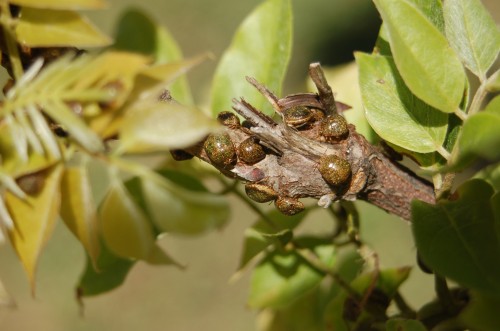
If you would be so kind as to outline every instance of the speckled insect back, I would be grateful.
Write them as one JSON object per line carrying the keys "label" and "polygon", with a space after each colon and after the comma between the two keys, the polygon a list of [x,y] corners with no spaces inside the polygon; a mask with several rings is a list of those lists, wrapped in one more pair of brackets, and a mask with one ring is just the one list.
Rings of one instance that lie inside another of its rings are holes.
{"label": "speckled insect back", "polygon": [[322,176],[327,183],[335,187],[342,187],[347,184],[351,177],[351,167],[348,161],[338,156],[334,155],[326,155],[321,157],[319,163],[319,170]]}
{"label": "speckled insect back", "polygon": [[328,141],[338,141],[344,139],[348,136],[349,132],[348,126],[347,122],[343,116],[337,114],[333,115],[330,115],[324,118],[321,123],[320,128],[320,134]]}
{"label": "speckled insect back", "polygon": [[227,111],[223,111],[218,114],[217,117],[218,122],[225,126],[230,127],[235,127],[240,126],[240,120],[237,115],[231,112]]}
{"label": "speckled insect back", "polygon": [[238,148],[238,155],[239,159],[247,164],[253,164],[258,162],[262,160],[267,156],[263,149],[261,145],[258,144],[258,139],[255,137],[250,137],[241,142]]}
{"label": "speckled insect back", "polygon": [[284,122],[289,126],[297,128],[304,126],[312,121],[314,117],[314,113],[308,108],[304,106],[298,106],[286,109],[283,112]]}
{"label": "speckled insect back", "polygon": [[289,197],[280,197],[276,199],[274,203],[276,207],[279,211],[285,215],[290,216],[292,216],[303,211],[305,208],[304,204],[302,202],[295,198]]}
{"label": "speckled insect back", "polygon": [[227,133],[219,133],[217,134],[212,134],[205,140],[204,145],[204,150],[213,165],[220,167],[227,168],[235,164],[236,160],[236,150],[233,143],[232,143],[231,139]]}
{"label": "speckled insect back", "polygon": [[266,185],[257,183],[247,183],[245,186],[245,191],[248,197],[254,201],[262,203],[272,201],[276,199],[278,195],[276,191],[270,187]]}

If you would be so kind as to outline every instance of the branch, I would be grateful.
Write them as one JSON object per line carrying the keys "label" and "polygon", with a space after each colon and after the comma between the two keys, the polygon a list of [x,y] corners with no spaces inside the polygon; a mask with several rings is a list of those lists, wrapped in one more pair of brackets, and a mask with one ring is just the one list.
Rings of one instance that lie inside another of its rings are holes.
{"label": "branch", "polygon": [[[348,133],[341,138],[331,139],[325,135],[322,126],[326,118],[336,115],[339,110],[345,109],[346,105],[336,102],[319,64],[311,64],[310,72],[319,94],[296,94],[279,99],[253,78],[246,79],[253,85],[269,100],[273,107],[284,119],[283,123],[278,123],[262,113],[244,100],[234,100],[233,109],[247,120],[243,125],[232,124],[225,127],[225,131],[229,136],[234,146],[238,146],[249,137],[255,137],[266,153],[264,158],[254,164],[244,163],[239,156],[234,162],[220,166],[215,165],[224,175],[247,182],[258,183],[270,188],[280,197],[303,198],[308,197],[318,199],[318,204],[326,208],[335,200],[364,200],[406,220],[410,220],[411,208],[411,201],[417,199],[430,203],[436,203],[432,185],[385,155],[377,148],[373,146],[361,135],[357,133],[353,125],[347,124]],[[350,175],[344,185],[327,183],[320,171],[320,163],[325,155],[334,155],[347,161],[350,166]],[[300,127],[295,127],[285,119],[285,110],[304,105],[313,113],[307,123],[300,122]],[[202,143],[185,150],[189,153],[213,164],[207,154]],[[238,157],[242,151],[237,151]]]}

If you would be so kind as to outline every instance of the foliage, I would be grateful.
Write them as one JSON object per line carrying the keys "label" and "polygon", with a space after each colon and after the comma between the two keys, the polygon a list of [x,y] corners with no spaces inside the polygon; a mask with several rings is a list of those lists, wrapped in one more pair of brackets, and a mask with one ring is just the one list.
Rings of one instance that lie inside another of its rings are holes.
{"label": "foliage", "polygon": [[[237,186],[229,183],[214,171],[187,163],[184,171],[173,167],[167,152],[190,147],[220,128],[218,123],[195,105],[184,74],[206,58],[205,54],[185,59],[169,32],[138,10],[129,10],[121,17],[114,43],[91,24],[78,10],[101,8],[105,3],[97,0],[13,0],[0,3],[0,22],[3,34],[2,61],[12,79],[0,108],[0,189],[0,224],[3,234],[8,237],[35,288],[37,262],[59,216],[87,251],[88,263],[77,287],[79,298],[104,293],[122,284],[135,262],[180,266],[156,241],[164,233],[194,237],[225,226],[229,217],[228,193],[236,195],[254,211],[260,219],[246,231],[238,274],[254,262],[248,305],[271,316],[265,330],[419,330],[444,328],[494,330],[500,323],[497,313],[500,302],[500,229],[499,170],[500,120],[499,71],[492,72],[500,50],[500,31],[479,0],[373,0],[384,20],[373,53],[355,53],[359,76],[359,88],[368,123],[377,135],[397,151],[415,161],[415,167],[432,175],[437,203],[412,202],[412,229],[422,266],[435,274],[437,300],[415,311],[408,306],[398,290],[410,274],[410,267],[380,270],[375,255],[359,237],[358,216],[354,203],[343,201],[329,208],[337,228],[321,236],[301,236],[297,231],[311,207],[304,213],[289,217],[274,211],[266,213],[250,201]],[[242,97],[270,116],[273,110],[244,80],[249,75],[279,94],[291,54],[292,12],[290,0],[266,0],[249,15],[235,33],[232,43],[221,58],[212,83],[211,115],[227,110],[233,98]],[[101,164],[107,181],[104,197],[97,197],[88,175],[90,164]],[[157,169],[136,160],[137,156],[162,155],[165,166]],[[218,180],[225,188],[221,193],[206,185],[205,178]],[[455,172],[466,170],[471,175],[459,183]],[[445,280],[456,282],[457,288],[449,289]],[[392,302],[397,309],[387,310]]]}

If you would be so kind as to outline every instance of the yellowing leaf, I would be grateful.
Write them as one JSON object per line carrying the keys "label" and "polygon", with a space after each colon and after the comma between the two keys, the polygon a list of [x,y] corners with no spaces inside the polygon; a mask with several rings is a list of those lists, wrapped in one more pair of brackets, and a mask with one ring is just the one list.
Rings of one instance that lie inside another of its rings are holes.
{"label": "yellowing leaf", "polygon": [[60,192],[59,185],[63,169],[60,164],[47,171],[42,190],[37,194],[30,196],[24,201],[9,193],[5,195],[6,204],[11,216],[14,220],[15,226],[9,233],[12,244],[22,263],[30,280],[33,290],[34,288],[35,272],[38,259],[40,253],[51,234],[55,224],[60,204]]}
{"label": "yellowing leaf", "polygon": [[21,15],[16,25],[15,31],[19,42],[30,47],[67,46],[82,48],[87,47],[100,47],[105,46],[111,43],[111,39],[99,31],[84,17],[73,11],[42,9],[37,9],[26,7],[21,10]]}
{"label": "yellowing leaf", "polygon": [[95,266],[100,249],[98,236],[96,207],[92,197],[92,194],[86,167],[82,165],[77,167],[67,167],[62,177],[61,188],[62,199],[61,204],[61,217],[72,232],[80,241],[85,248]]}
{"label": "yellowing leaf", "polygon": [[9,3],[18,5],[22,6],[39,8],[56,9],[71,9],[75,10],[82,9],[97,9],[105,7],[106,3],[102,0],[9,0]]}
{"label": "yellowing leaf", "polygon": [[108,193],[102,204],[100,212],[102,231],[102,235],[109,249],[119,256],[147,260],[155,251],[155,240],[151,224],[149,223],[145,214],[134,201],[122,183],[118,178],[114,178],[112,182]]}

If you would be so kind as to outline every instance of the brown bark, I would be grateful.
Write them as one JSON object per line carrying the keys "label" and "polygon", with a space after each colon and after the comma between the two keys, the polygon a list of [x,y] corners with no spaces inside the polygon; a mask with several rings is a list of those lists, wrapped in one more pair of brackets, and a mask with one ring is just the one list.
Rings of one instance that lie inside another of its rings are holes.
{"label": "brown bark", "polygon": [[[318,204],[325,207],[338,200],[364,200],[406,220],[410,220],[411,208],[411,200],[418,199],[431,203],[435,202],[434,194],[432,185],[388,157],[378,148],[372,145],[361,135],[357,133],[353,125],[349,125],[349,136],[338,142],[328,142],[319,132],[319,119],[299,130],[273,120],[260,112],[243,100],[234,100],[233,108],[252,125],[248,126],[232,126],[224,128],[236,147],[249,136],[256,136],[262,145],[266,147],[267,155],[262,161],[249,165],[239,160],[229,168],[218,168],[224,175],[247,182],[257,182],[273,188],[279,196],[299,198],[309,197],[319,199]],[[318,110],[323,117],[343,109],[345,105],[335,102],[331,89],[326,82],[319,64],[311,64],[310,75],[318,88],[319,94],[298,94],[279,99],[252,78],[248,79],[270,102],[278,114],[282,115],[285,108],[302,105]],[[347,185],[342,189],[332,187],[325,182],[318,169],[318,161],[323,156],[332,154],[339,156],[347,160],[351,164],[352,175]],[[210,162],[203,148],[203,143],[186,150],[205,161]]]}

